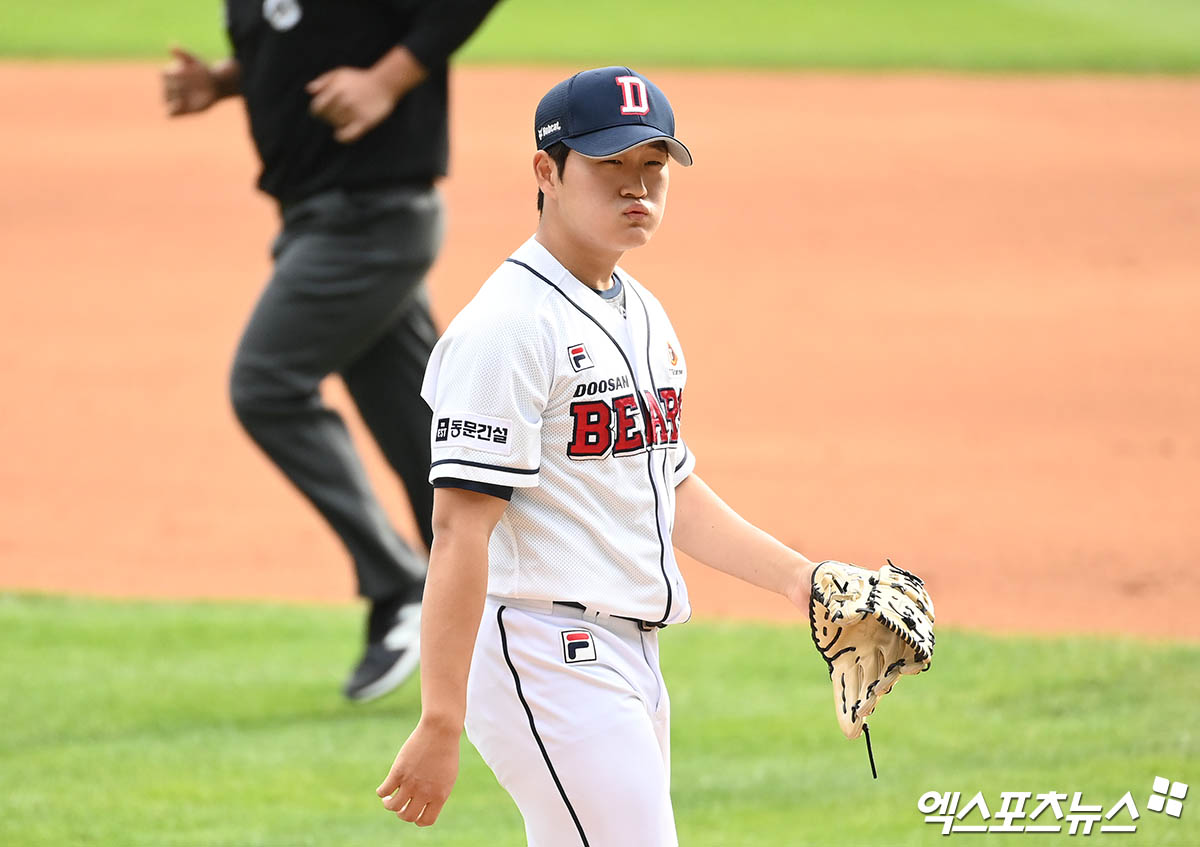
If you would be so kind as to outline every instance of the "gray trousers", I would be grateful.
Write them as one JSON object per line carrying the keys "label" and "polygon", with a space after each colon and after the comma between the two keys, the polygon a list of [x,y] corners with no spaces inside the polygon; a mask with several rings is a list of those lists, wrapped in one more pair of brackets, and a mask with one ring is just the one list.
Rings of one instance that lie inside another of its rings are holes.
{"label": "gray trousers", "polygon": [[443,230],[442,203],[435,189],[400,187],[366,192],[329,191],[282,208],[283,228],[273,245],[274,272],[251,315],[236,352],[230,383],[232,404],[238,418],[251,437],[319,511],[341,539],[354,562],[359,594],[375,600],[414,590],[423,582],[427,558],[404,543],[373,492],[342,417],[322,402],[318,387],[325,376],[338,373],[387,460],[402,480],[427,548],[432,542],[432,489],[427,480],[430,462],[430,411],[419,395],[424,372],[436,336],[423,279],[440,245]]}

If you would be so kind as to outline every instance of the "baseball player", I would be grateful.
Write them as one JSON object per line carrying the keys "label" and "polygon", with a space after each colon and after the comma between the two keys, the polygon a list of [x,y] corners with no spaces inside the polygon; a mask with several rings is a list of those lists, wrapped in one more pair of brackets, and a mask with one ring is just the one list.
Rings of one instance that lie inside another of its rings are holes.
{"label": "baseball player", "polygon": [[662,222],[672,163],[690,167],[693,157],[674,135],[674,113],[664,93],[645,76],[622,66],[580,72],[550,89],[536,108],[534,169],[541,215],[536,234],[502,263],[435,345],[422,392],[433,411],[431,482],[435,485],[434,537],[422,623],[422,715],[378,791],[386,808],[423,827],[436,822],[456,777],[462,728],[523,814],[530,846],[655,847],[678,844],[670,796],[669,699],[658,662],[658,629],[690,618],[688,594],[673,547],[721,571],[785,596],[807,612],[814,563],[739,517],[695,473],[695,459],[681,433],[687,368],[683,347],[657,298],[617,264],[624,252],[646,244]]}

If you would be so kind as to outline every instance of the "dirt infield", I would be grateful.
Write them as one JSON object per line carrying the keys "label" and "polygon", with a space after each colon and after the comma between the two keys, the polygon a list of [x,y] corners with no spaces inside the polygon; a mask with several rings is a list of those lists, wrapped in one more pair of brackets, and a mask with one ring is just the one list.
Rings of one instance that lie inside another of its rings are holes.
{"label": "dirt infield", "polygon": [[[698,166],[675,171],[668,219],[654,244],[625,263],[666,302],[692,365],[683,427],[705,477],[742,513],[811,555],[879,565],[887,555],[928,575],[942,623],[998,630],[1124,632],[1200,639],[1200,620],[1184,614],[1200,597],[1200,342],[1200,80],[788,75],[658,72]],[[268,271],[274,211],[251,187],[255,166],[238,105],[172,124],[160,115],[154,66],[8,66],[0,73],[1,271],[7,318],[1,341],[6,400],[0,422],[0,587],[125,595],[300,598],[343,602],[352,595],[350,570],[333,538],[237,428],[226,401],[225,374],[240,327]],[[453,175],[444,185],[451,219],[447,244],[430,282],[443,324],[535,224],[529,127],[533,102],[566,72],[464,69],[455,78]],[[694,566],[687,569],[697,616],[788,617],[786,603]],[[404,521],[403,497],[374,452],[370,467],[392,512]],[[345,409],[345,395],[332,384],[329,397]]]}

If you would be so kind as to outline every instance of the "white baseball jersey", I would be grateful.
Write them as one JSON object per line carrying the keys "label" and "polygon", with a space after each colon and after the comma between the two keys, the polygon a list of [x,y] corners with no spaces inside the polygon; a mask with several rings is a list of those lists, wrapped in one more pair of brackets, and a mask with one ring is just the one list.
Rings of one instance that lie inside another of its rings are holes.
{"label": "white baseball jersey", "polygon": [[514,487],[513,496],[490,540],[488,594],[499,597],[576,602],[603,612],[664,624],[687,620],[691,608],[671,544],[676,486],[692,471],[695,461],[680,434],[682,401],[687,372],[682,347],[659,301],[619,267],[614,275],[625,290],[625,316],[571,274],[532,237],[498,268],[448,328],[431,355],[421,394],[433,410],[431,482],[446,477]]}

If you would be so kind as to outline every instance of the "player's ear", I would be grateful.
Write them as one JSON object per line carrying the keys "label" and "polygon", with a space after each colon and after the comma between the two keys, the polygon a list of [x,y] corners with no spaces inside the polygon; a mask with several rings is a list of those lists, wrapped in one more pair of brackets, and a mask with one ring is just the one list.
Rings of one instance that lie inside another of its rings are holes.
{"label": "player's ear", "polygon": [[533,160],[533,168],[539,189],[548,196],[555,196],[558,179],[557,167],[552,157],[545,150],[540,150],[535,153]]}

